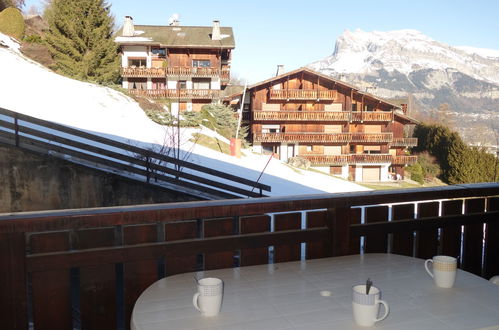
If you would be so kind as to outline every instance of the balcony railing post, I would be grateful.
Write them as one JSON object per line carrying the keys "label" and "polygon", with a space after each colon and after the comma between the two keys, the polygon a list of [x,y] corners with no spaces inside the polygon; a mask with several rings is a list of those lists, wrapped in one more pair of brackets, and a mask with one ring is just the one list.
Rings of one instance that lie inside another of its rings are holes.
{"label": "balcony railing post", "polygon": [[17,232],[15,233],[6,233],[0,234],[0,312],[1,328],[14,330],[21,329],[28,329],[27,302],[26,275],[25,262],[25,234]]}
{"label": "balcony railing post", "polygon": [[332,208],[328,209],[328,220],[327,222],[329,227],[332,232],[331,234],[332,238],[331,246],[332,250],[332,256],[341,256],[345,255],[352,254],[351,248],[350,237],[350,231],[351,213],[349,207],[340,207],[336,208]]}

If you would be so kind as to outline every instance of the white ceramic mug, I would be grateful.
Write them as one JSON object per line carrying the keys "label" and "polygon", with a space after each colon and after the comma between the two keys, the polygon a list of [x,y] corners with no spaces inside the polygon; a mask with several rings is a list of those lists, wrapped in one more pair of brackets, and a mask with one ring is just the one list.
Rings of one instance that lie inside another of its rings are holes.
{"label": "white ceramic mug", "polygon": [[[434,280],[435,284],[439,287],[445,288],[449,288],[453,287],[455,280],[457,268],[457,259],[453,257],[449,256],[445,256],[439,255],[425,261],[425,268],[427,272]],[[429,269],[428,265],[430,262],[433,263],[433,274]]]}
{"label": "white ceramic mug", "polygon": [[[354,320],[359,325],[368,327],[372,326],[377,322],[381,321],[387,317],[389,312],[389,307],[387,303],[380,299],[381,294],[379,289],[372,286],[370,289],[369,294],[366,294],[366,284],[361,285],[357,285],[352,288],[352,303]],[[384,306],[385,312],[381,318],[378,318],[379,311],[381,303]]]}
{"label": "white ceramic mug", "polygon": [[205,278],[198,280],[197,287],[198,292],[195,293],[193,297],[193,303],[194,307],[198,310],[205,316],[214,316],[219,314],[221,308],[223,295],[223,281],[218,278]]}

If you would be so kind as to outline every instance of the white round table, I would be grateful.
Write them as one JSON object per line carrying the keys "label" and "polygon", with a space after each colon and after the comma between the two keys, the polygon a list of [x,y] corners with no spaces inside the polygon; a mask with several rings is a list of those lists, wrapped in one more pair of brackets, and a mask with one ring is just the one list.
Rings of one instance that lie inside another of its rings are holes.
{"label": "white round table", "polygon": [[[437,288],[424,269],[424,260],[392,254],[367,254],[264,265],[181,274],[161,279],[144,291],[135,304],[130,326],[134,330],[196,329],[253,329],[257,330],[296,329],[310,330],[319,329],[362,329],[353,322],[351,302],[351,289],[353,285],[365,283],[368,276],[382,292],[382,297],[390,306],[390,314],[385,320],[376,324],[374,328],[391,329],[476,329],[480,328],[499,329],[499,287],[484,279],[458,269],[455,286],[450,289]],[[196,290],[193,274],[199,277],[220,277],[224,282],[224,298],[221,313],[214,317],[203,317],[192,305],[192,297]]]}

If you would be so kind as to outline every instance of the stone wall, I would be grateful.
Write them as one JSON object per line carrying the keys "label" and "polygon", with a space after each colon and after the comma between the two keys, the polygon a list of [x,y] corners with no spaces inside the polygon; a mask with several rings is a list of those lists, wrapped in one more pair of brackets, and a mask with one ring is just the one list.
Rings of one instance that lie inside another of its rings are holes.
{"label": "stone wall", "polygon": [[196,200],[203,199],[197,197],[128,179],[112,174],[106,173],[52,157],[29,152],[12,147],[0,146],[0,213],[43,210],[76,208],[99,207],[159,203]]}

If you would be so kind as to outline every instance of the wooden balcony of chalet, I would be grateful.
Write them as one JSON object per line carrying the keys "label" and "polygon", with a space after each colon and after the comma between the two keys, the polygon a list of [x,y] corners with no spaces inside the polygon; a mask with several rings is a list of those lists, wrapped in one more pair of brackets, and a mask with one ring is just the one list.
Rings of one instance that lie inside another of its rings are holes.
{"label": "wooden balcony of chalet", "polygon": [[394,117],[393,112],[389,111],[391,112],[351,112],[351,121],[354,122],[389,122],[393,121]]}
{"label": "wooden balcony of chalet", "polygon": [[417,161],[417,156],[394,156],[392,162],[392,164],[403,165],[408,165],[415,164]]}
{"label": "wooden balcony of chalet", "polygon": [[165,68],[155,68],[133,67],[124,67],[122,68],[121,69],[121,75],[122,77],[131,78],[163,78],[166,76],[166,72]]}
{"label": "wooden balcony of chalet", "polygon": [[224,69],[209,67],[175,67],[153,68],[122,67],[121,70],[121,76],[124,77],[157,78],[165,78],[168,76],[182,78],[206,78],[219,77],[224,83],[230,80],[230,69],[224,68]]}
{"label": "wooden balcony of chalet", "polygon": [[306,155],[301,155],[299,156],[305,158],[315,165],[335,165],[358,164],[367,164],[371,163],[376,164],[395,164],[399,165],[404,164],[412,164],[416,162],[417,158],[416,156],[393,156],[389,154],[360,154],[338,155],[329,155],[310,154]]}
{"label": "wooden balcony of chalet", "polygon": [[287,142],[310,143],[337,143],[344,144],[353,142],[356,143],[389,143],[393,138],[393,133],[256,133],[254,136],[254,142],[266,143],[271,142]]}
{"label": "wooden balcony of chalet", "polygon": [[417,146],[418,139],[416,138],[395,138],[390,142],[390,146],[395,147],[413,147]]}
{"label": "wooden balcony of chalet", "polygon": [[318,122],[347,122],[349,119],[349,112],[342,112],[320,111],[287,111],[282,110],[278,111],[253,111],[253,121],[264,121],[287,122],[305,122],[309,121]]}
{"label": "wooden balcony of chalet", "polygon": [[[139,295],[154,282],[163,277],[188,272],[366,253],[391,253],[425,259],[438,255],[458,256],[458,268],[488,279],[499,273],[499,182],[412,189],[388,190],[300,196],[224,200],[101,208],[0,214],[0,286],[0,317],[2,329],[129,329],[131,312]],[[193,294],[196,285],[192,282]]]}
{"label": "wooden balcony of chalet", "polygon": [[194,99],[203,100],[207,100],[216,99],[220,97],[220,90],[204,89],[154,89],[146,90],[132,89],[128,89],[129,93],[133,95],[144,97],[155,98],[166,98],[176,100],[190,100]]}
{"label": "wooden balcony of chalet", "polygon": [[334,101],[337,97],[337,91],[333,90],[324,90],[302,89],[269,89],[269,99],[272,100],[319,100]]}
{"label": "wooden balcony of chalet", "polygon": [[166,67],[166,76],[185,78],[190,77],[200,78],[219,77],[224,81],[228,81],[229,77],[230,69],[223,69],[212,67]]}

